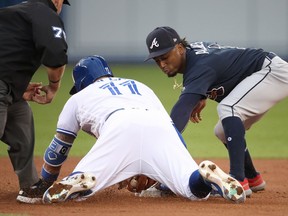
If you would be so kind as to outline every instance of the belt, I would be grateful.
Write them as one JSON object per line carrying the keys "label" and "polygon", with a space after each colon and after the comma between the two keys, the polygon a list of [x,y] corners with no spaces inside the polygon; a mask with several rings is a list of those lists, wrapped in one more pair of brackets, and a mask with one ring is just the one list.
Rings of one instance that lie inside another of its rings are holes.
{"label": "belt", "polygon": [[278,55],[274,54],[276,53],[270,52],[266,55],[266,59],[267,57],[270,61],[271,60]]}
{"label": "belt", "polygon": [[124,108],[121,108],[117,109],[113,111],[109,114],[105,120],[106,122],[110,116],[116,112],[122,110],[124,110]]}
{"label": "belt", "polygon": [[[105,120],[106,122],[108,120],[110,116],[116,112],[123,110],[125,110],[125,108],[121,108],[117,109],[113,111],[109,114]],[[126,108],[127,111],[127,109],[138,110],[143,110],[147,111],[150,109],[144,108],[137,108],[131,107],[133,108]]]}

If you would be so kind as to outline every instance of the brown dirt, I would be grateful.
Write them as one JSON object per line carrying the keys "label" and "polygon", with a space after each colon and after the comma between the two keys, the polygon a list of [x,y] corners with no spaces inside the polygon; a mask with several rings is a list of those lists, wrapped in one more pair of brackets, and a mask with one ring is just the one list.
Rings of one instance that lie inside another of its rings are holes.
{"label": "brown dirt", "polygon": [[[16,202],[16,198],[18,191],[18,185],[17,178],[13,170],[8,158],[2,157],[0,161],[1,166],[0,171],[0,215],[7,214],[45,216],[59,215],[63,216],[68,215],[102,215],[100,216],[115,215],[119,216],[126,215],[148,216],[155,215],[159,216],[182,215],[194,215],[201,216],[220,215],[222,216],[231,215],[235,216],[240,215],[264,215],[275,216],[288,215],[288,192],[285,187],[288,187],[286,176],[288,176],[288,159],[274,160],[261,159],[255,160],[255,164],[266,180],[267,186],[265,191],[254,193],[251,198],[248,198],[244,204],[232,204],[221,198],[210,198],[206,201],[201,202],[193,201],[178,197],[152,198],[142,198],[136,197],[131,193],[126,190],[117,190],[115,186],[100,192],[90,199],[83,202],[70,202],[58,204],[46,205],[38,204],[30,205]],[[79,158],[71,158],[64,164],[60,178],[68,174],[73,168],[79,160]],[[228,159],[211,159],[225,171],[228,171]],[[36,158],[37,167],[40,171],[42,160],[41,158]],[[201,159],[196,159],[197,162],[201,162]]]}

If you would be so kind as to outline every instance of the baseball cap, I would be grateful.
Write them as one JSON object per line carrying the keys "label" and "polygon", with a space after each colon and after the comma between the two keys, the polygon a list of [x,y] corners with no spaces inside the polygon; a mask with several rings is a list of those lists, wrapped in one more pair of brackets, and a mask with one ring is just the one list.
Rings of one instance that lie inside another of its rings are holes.
{"label": "baseball cap", "polygon": [[64,4],[70,5],[70,4],[68,0],[64,0],[63,3]]}
{"label": "baseball cap", "polygon": [[164,54],[168,52],[173,49],[175,45],[179,43],[181,40],[178,34],[173,28],[166,26],[161,26],[163,27],[158,27],[153,30],[153,31],[149,33],[146,39],[146,43],[149,53],[148,57],[143,61],[146,61],[150,59]]}

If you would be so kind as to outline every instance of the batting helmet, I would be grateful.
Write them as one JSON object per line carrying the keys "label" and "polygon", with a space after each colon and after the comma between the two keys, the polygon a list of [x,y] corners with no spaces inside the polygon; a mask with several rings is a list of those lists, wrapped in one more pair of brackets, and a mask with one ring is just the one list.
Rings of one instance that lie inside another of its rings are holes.
{"label": "batting helmet", "polygon": [[72,78],[74,82],[74,85],[70,91],[70,95],[72,95],[80,91],[92,83],[97,79],[104,76],[112,77],[114,75],[113,74],[107,63],[103,57],[97,55],[93,55],[93,56],[86,57],[80,60],[76,65],[73,70]]}

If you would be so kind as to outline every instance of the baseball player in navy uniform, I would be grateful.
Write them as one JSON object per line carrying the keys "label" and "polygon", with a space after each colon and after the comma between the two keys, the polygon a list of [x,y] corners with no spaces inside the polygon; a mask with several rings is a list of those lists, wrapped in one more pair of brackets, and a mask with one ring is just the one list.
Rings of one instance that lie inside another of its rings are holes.
{"label": "baseball player in navy uniform", "polygon": [[9,6],[13,5],[18,4],[24,1],[25,0],[2,0],[0,3],[0,8]]}
{"label": "baseball player in navy uniform", "polygon": [[217,189],[225,199],[238,203],[244,202],[246,198],[244,190],[240,183],[225,173],[211,161],[204,161],[198,166],[184,146],[181,134],[177,131],[164,107],[152,90],[142,83],[135,80],[118,77],[114,77],[112,72],[104,58],[100,56],[89,56],[80,60],[73,70],[74,85],[70,93],[73,94],[66,103],[58,119],[56,134],[44,155],[44,163],[41,174],[44,181],[55,181],[80,129],[96,138],[96,142],[89,151],[76,166],[72,174],[59,182],[55,182],[45,193],[43,197],[43,203],[53,203],[62,202],[70,198],[84,199],[91,196],[99,191],[137,175],[142,174],[166,185],[176,194],[192,200],[198,200],[207,199],[213,187]]}
{"label": "baseball player in navy uniform", "polygon": [[[19,181],[20,191],[17,197],[18,202],[33,203],[41,200],[44,188],[42,182],[39,178],[35,167],[33,158],[34,144],[34,124],[32,111],[27,101],[33,101],[37,103],[44,104],[50,103],[56,94],[60,86],[60,81],[65,69],[67,62],[67,48],[66,37],[63,23],[58,14],[61,12],[62,4],[69,4],[68,0],[29,0],[22,3],[12,6],[0,9],[0,109],[0,139],[9,146],[8,153],[14,169],[18,177]],[[48,79],[48,84],[42,85],[42,83],[30,83],[32,77],[41,64],[46,68]]]}
{"label": "baseball player in navy uniform", "polygon": [[259,172],[256,171],[246,145],[245,132],[267,112],[273,106],[288,96],[288,64],[275,54],[271,52],[267,52],[262,49],[222,46],[216,43],[204,42],[196,42],[189,44],[185,39],[181,39],[176,31],[170,27],[165,26],[155,28],[146,38],[146,43],[149,53],[149,55],[146,60],[153,59],[164,73],[169,77],[173,77],[177,74],[183,74],[183,87],[182,92],[177,102],[172,109],[171,113],[171,117],[176,126],[179,131],[183,131],[190,118],[194,122],[199,122],[201,119],[200,113],[205,106],[205,100],[208,98],[217,101],[219,104],[217,108],[219,120],[215,128],[215,134],[225,145],[228,149],[230,161],[230,175],[240,181],[248,197],[254,192],[265,189],[265,182]]}

